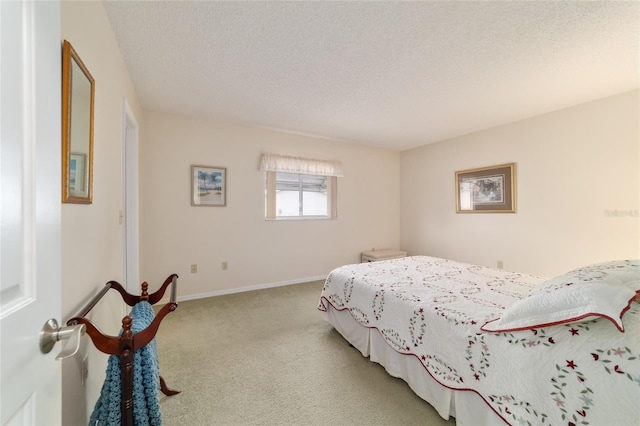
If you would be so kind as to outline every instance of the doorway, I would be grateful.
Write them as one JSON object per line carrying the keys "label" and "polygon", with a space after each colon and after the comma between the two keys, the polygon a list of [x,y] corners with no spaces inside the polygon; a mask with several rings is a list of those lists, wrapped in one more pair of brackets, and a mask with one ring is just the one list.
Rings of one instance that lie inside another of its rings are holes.
{"label": "doorway", "polygon": [[129,293],[135,294],[139,292],[139,206],[138,202],[139,196],[138,162],[139,146],[139,129],[137,121],[126,99],[123,100],[123,153],[124,209],[122,214],[124,235],[123,239],[124,245],[123,274],[125,287]]}

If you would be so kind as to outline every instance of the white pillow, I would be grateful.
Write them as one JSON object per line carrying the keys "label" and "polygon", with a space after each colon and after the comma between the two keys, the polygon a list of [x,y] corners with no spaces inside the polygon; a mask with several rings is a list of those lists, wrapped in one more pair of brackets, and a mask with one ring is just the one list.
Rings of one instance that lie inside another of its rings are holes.
{"label": "white pillow", "polygon": [[624,332],[622,317],[636,297],[640,295],[640,260],[624,260],[600,263],[577,269],[544,282],[530,290],[526,297],[520,300],[507,309],[501,317],[487,322],[480,328],[484,331],[493,332],[506,332],[532,329],[580,321],[592,317],[602,317],[612,322],[620,331]]}

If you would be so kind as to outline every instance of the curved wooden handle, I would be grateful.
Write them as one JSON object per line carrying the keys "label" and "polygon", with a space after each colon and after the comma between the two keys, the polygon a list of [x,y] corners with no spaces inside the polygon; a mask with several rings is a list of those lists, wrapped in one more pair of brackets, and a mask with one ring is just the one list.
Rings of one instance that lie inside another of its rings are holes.
{"label": "curved wooden handle", "polygon": [[[167,277],[161,287],[154,293],[150,295],[148,300],[150,304],[154,305],[161,300],[168,286],[173,282],[174,284],[174,288],[172,290],[172,295],[175,295],[175,286],[177,286],[177,282],[178,275],[174,273]],[[175,300],[171,300],[171,302],[175,302]],[[174,278],[177,280],[174,283]]]}
{"label": "curved wooden handle", "polygon": [[138,332],[134,334],[133,344],[133,348],[134,352],[148,344],[155,336],[161,322],[165,316],[169,313],[174,311],[177,307],[177,303],[170,302],[162,307],[156,314],[152,322],[145,329]]}

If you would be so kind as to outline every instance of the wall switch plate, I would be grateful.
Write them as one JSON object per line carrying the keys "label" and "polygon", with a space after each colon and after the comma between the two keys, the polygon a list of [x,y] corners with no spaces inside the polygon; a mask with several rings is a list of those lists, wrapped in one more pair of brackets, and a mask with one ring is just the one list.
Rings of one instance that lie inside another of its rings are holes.
{"label": "wall switch plate", "polygon": [[197,264],[192,264],[190,269],[191,273],[197,273]]}

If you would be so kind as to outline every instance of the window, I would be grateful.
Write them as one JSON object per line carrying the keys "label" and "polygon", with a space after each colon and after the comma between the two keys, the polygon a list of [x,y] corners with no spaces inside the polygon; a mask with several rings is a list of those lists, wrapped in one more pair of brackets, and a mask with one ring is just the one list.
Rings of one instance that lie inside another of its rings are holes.
{"label": "window", "polygon": [[262,160],[261,170],[266,171],[265,210],[265,219],[312,219],[333,218],[337,217],[337,176],[342,175],[340,163],[315,160],[309,160],[265,154]]}
{"label": "window", "polygon": [[300,218],[331,218],[336,217],[335,199],[337,178],[332,176],[322,176],[283,172],[267,172],[266,209],[266,219]]}

